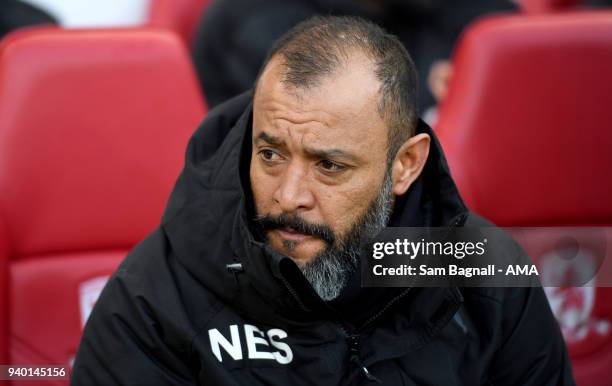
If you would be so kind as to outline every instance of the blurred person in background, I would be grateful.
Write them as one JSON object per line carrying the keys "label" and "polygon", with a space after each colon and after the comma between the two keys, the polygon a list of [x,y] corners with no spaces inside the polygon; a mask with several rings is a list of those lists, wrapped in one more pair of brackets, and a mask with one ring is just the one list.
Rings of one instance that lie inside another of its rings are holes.
{"label": "blurred person in background", "polygon": [[204,14],[194,40],[193,52],[197,73],[208,104],[212,107],[250,88],[268,51],[276,39],[297,23],[315,14],[346,15],[358,16],[371,20],[384,27],[399,38],[412,55],[420,75],[419,99],[421,112],[437,103],[445,94],[452,70],[449,59],[453,47],[462,30],[478,17],[500,11],[514,11],[516,7],[511,0],[218,0],[212,3]]}
{"label": "blurred person in background", "polygon": [[612,0],[586,0],[584,4],[588,7],[612,7]]}
{"label": "blurred person in background", "polygon": [[0,38],[12,31],[24,27],[39,25],[52,25],[57,24],[55,18],[48,13],[30,4],[17,0],[2,0],[0,3]]}

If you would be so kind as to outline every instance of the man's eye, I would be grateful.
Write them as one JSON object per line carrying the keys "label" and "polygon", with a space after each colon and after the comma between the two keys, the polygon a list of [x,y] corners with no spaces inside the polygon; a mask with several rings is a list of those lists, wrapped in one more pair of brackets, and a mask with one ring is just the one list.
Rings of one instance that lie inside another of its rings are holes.
{"label": "man's eye", "polygon": [[345,166],[344,166],[333,161],[327,160],[320,160],[319,164],[325,171],[332,172],[337,172],[341,171],[345,169]]}
{"label": "man's eye", "polygon": [[268,149],[263,149],[258,153],[263,160],[268,161],[275,161],[280,159],[280,158],[279,154],[278,154],[272,150]]}

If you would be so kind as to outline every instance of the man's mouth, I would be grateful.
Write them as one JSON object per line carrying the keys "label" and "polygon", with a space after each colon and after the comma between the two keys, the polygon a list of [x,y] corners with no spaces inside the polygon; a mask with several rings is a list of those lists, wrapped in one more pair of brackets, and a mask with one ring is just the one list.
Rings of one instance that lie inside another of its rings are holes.
{"label": "man's mouth", "polygon": [[282,228],[278,228],[274,230],[280,237],[286,240],[293,241],[297,242],[302,241],[311,236],[307,234],[301,233],[297,231],[293,228],[288,227],[284,227]]}
{"label": "man's mouth", "polygon": [[274,235],[287,242],[295,244],[304,241],[315,239],[322,241],[329,245],[334,244],[335,238],[332,230],[327,225],[307,222],[299,217],[282,213],[279,216],[265,215],[256,216],[255,220],[267,235]]}

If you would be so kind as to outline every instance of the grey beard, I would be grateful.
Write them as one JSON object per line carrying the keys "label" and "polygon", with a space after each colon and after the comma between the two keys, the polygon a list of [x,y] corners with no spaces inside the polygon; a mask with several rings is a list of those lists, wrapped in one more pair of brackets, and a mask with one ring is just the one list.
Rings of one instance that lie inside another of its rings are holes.
{"label": "grey beard", "polygon": [[324,301],[329,301],[338,297],[346,285],[350,277],[358,266],[361,245],[371,240],[386,227],[390,218],[393,204],[391,168],[387,169],[381,188],[377,196],[372,202],[364,214],[355,223],[344,240],[328,247],[308,263],[299,265],[300,269],[315,291]]}

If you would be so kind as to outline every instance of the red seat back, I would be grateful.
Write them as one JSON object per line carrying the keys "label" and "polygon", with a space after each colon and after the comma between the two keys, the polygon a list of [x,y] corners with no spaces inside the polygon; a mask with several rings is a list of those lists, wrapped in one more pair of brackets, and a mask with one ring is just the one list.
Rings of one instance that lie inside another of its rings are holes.
{"label": "red seat back", "polygon": [[[454,60],[454,75],[448,96],[441,110],[437,130],[448,157],[449,165],[461,192],[470,207],[501,226],[612,226],[612,179],[609,174],[612,163],[612,133],[609,129],[612,121],[612,12],[582,12],[493,18],[478,23],[467,32],[458,46]],[[599,288],[594,292],[577,290],[584,299],[591,297],[594,302],[583,319],[585,323],[596,320],[592,325],[596,338],[591,339],[587,333],[580,335],[581,341],[567,339],[577,378],[582,385],[602,385],[609,381],[602,375],[609,374],[608,364],[612,362],[612,329],[608,328],[612,317],[612,294],[609,288]],[[537,259],[554,250],[554,246],[542,241],[528,250]],[[552,305],[562,324],[565,320],[556,294]]]}
{"label": "red seat back", "polygon": [[181,167],[186,144],[191,133],[204,116],[205,109],[185,47],[172,33],[156,30],[76,30],[41,29],[15,33],[0,45],[0,276],[0,363],[43,364],[69,364],[75,353],[84,321],[105,279],[130,249],[159,223],[163,208]]}
{"label": "red seat back", "polygon": [[519,225],[591,225],[612,223],[612,179],[608,178],[612,161],[612,133],[609,129],[612,113],[609,103],[612,98],[612,12],[588,13],[496,18],[477,24],[464,36],[454,58],[455,70],[448,97],[441,109],[438,130],[454,174],[466,201],[477,211],[487,215],[495,222],[506,226]]}

